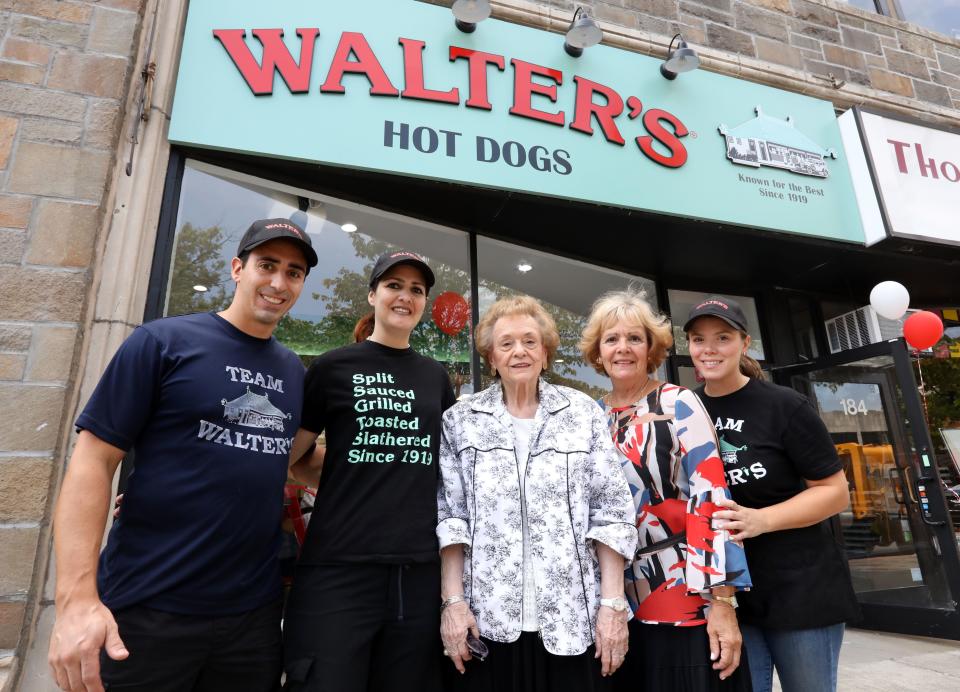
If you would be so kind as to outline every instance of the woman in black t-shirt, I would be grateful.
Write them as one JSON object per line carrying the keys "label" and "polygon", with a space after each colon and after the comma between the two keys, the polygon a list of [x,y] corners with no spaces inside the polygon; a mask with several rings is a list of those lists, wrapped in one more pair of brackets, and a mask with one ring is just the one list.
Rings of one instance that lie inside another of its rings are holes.
{"label": "woman in black t-shirt", "polygon": [[715,424],[732,501],[718,501],[725,509],[714,513],[735,540],[743,540],[754,589],[740,596],[739,617],[755,692],[770,692],[774,666],[784,692],[828,692],[836,689],[837,667],[845,620],[856,619],[858,611],[845,558],[827,520],[849,506],[848,485],[830,435],[809,401],[797,391],[766,382],[756,361],[746,355],[750,342],[744,313],[735,301],[716,295],[693,307],[685,325],[691,357],[705,384],[698,394]]}
{"label": "woman in black t-shirt", "polygon": [[[284,628],[286,689],[298,692],[439,691],[442,643],[438,634],[440,582],[438,542],[435,534],[440,422],[443,411],[455,402],[448,374],[440,364],[411,350],[408,339],[424,313],[428,291],[434,284],[434,274],[418,254],[400,251],[381,255],[372,269],[368,299],[374,310],[373,332],[361,342],[330,351],[315,360],[306,375],[303,413],[291,456],[294,476],[319,490],[286,609]],[[307,454],[320,432],[325,432],[326,449]]]}

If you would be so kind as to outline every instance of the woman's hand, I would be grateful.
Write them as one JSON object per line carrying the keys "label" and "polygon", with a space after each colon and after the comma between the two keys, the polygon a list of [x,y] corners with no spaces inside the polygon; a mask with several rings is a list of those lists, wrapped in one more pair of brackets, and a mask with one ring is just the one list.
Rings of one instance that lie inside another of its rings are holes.
{"label": "woman's hand", "polygon": [[479,630],[475,618],[466,601],[460,601],[444,608],[441,613],[441,636],[444,648],[444,652],[451,660],[460,673],[465,673],[464,662],[472,659],[466,643],[466,637],[469,630],[475,637],[479,637]]}
{"label": "woman's hand", "polygon": [[713,512],[713,520],[720,520],[715,523],[715,528],[727,530],[731,540],[741,541],[747,538],[751,538],[770,531],[770,526],[765,512],[761,509],[746,508],[729,499],[721,498],[715,504],[726,509]]}
{"label": "woman's hand", "polygon": [[742,638],[734,608],[726,603],[714,602],[709,611],[707,618],[707,631],[710,643],[710,657],[713,662],[713,669],[718,671],[721,681],[731,676],[740,664]]}
{"label": "woman's hand", "polygon": [[121,493],[116,496],[115,501],[113,513],[113,518],[117,520],[120,516],[121,507],[123,500],[125,494]]}
{"label": "woman's hand", "polygon": [[628,647],[627,611],[618,612],[608,606],[600,606],[597,619],[595,640],[596,658],[601,658],[601,671],[603,676],[612,675],[623,663]]}

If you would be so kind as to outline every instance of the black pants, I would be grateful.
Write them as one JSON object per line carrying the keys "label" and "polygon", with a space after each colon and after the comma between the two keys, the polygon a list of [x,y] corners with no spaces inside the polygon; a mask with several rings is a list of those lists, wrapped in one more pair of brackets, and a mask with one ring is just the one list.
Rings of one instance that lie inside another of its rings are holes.
{"label": "black pants", "polygon": [[284,619],[286,691],[301,692],[439,692],[442,645],[439,632],[440,577],[439,563],[395,565],[353,563],[347,564],[302,565],[297,568]]}
{"label": "black pants", "polygon": [[629,650],[624,663],[613,677],[616,692],[750,692],[752,688],[746,649],[742,646],[740,665],[730,677],[721,681],[710,660],[709,639],[705,625],[688,627],[646,624],[633,620],[629,624]]}
{"label": "black pants", "polygon": [[601,664],[595,657],[595,650],[592,645],[583,654],[572,656],[562,656],[549,653],[545,648],[538,634],[533,632],[522,632],[518,640],[512,643],[501,643],[483,639],[490,650],[490,655],[483,661],[474,659],[465,663],[466,673],[454,679],[452,689],[458,692],[606,692],[612,689],[612,677],[602,677]]}
{"label": "black pants", "polygon": [[274,692],[279,689],[282,661],[280,624],[282,604],[280,600],[273,604],[237,615],[223,616],[200,616],[169,613],[138,606],[114,612],[120,635],[129,652],[128,659],[113,661],[105,653],[101,653],[101,678],[106,689],[134,692]]}

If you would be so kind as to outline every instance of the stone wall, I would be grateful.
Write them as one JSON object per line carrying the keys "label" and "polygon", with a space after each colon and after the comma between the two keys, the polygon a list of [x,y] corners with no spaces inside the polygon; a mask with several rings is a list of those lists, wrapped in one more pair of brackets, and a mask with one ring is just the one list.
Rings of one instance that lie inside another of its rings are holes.
{"label": "stone wall", "polygon": [[13,664],[41,584],[48,538],[51,495],[59,482],[76,359],[113,165],[126,148],[120,144],[120,122],[132,71],[130,56],[140,22],[140,0],[0,0],[0,421],[0,598],[0,689]]}
{"label": "stone wall", "polygon": [[[830,0],[611,0],[592,2],[598,20],[666,35],[681,32],[689,43],[714,48],[823,76],[833,75],[839,80],[949,108],[960,109],[960,42],[922,28]],[[547,0],[550,5],[573,8],[574,3],[557,0]]]}
{"label": "stone wall", "polygon": [[[679,32],[702,55],[704,68],[831,100],[839,106],[872,105],[935,121],[956,123],[960,106],[960,41],[905,22],[862,10],[836,0],[491,0],[495,17],[564,32],[577,5],[591,9],[603,28],[605,43],[662,57],[670,37]],[[451,0],[421,0],[449,7]]]}

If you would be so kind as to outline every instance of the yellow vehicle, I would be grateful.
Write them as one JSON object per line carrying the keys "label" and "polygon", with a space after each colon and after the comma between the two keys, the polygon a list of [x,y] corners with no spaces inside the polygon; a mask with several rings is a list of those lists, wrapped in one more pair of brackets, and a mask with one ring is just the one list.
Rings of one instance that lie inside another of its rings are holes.
{"label": "yellow vehicle", "polygon": [[903,487],[892,446],[888,444],[872,444],[843,443],[835,445],[850,487],[852,521],[850,526],[844,527],[844,534],[848,543],[858,543],[860,551],[867,552],[876,545],[887,546],[894,542],[899,544],[911,542],[912,538],[904,527],[906,512],[902,497],[897,494]]}

